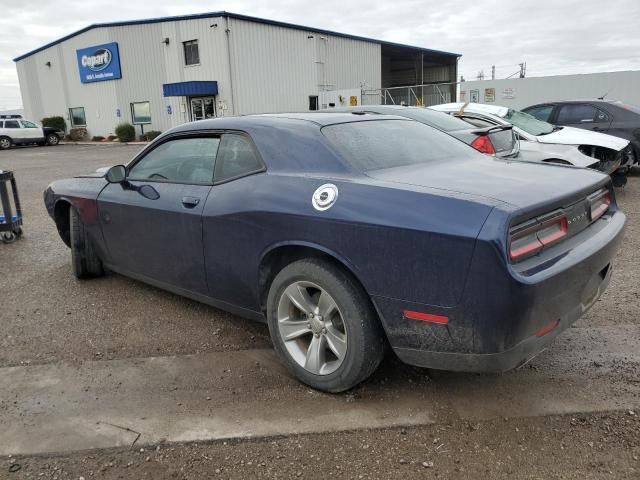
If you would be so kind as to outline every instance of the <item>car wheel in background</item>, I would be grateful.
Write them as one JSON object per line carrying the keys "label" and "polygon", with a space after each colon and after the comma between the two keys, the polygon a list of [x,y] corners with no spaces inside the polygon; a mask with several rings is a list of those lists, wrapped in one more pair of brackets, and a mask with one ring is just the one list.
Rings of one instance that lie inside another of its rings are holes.
{"label": "car wheel in background", "polygon": [[367,295],[359,284],[344,270],[328,262],[317,259],[305,259],[289,264],[276,275],[270,287],[267,303],[267,315],[270,334],[276,350],[290,369],[299,380],[316,389],[331,392],[344,391],[363,381],[375,371],[384,356],[386,344],[378,317]]}
{"label": "car wheel in background", "polygon": [[50,146],[55,146],[59,144],[59,138],[57,135],[53,134],[49,134],[46,138],[46,144]]}
{"label": "car wheel in background", "polygon": [[0,137],[0,149],[7,149],[11,147],[12,143],[11,139],[8,137]]}
{"label": "car wheel in background", "polygon": [[96,277],[103,275],[104,273],[101,260],[97,255],[83,223],[79,216],[77,210],[72,207],[69,210],[70,220],[69,218],[72,267],[75,277],[80,279]]}

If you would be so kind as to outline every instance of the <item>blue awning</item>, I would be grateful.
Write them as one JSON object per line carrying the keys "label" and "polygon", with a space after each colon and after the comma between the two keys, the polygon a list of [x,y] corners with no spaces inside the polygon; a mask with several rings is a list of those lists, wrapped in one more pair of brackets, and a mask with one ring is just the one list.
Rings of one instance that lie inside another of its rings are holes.
{"label": "blue awning", "polygon": [[177,96],[214,96],[218,94],[218,90],[217,81],[188,81],[186,82],[182,82],[166,84],[163,84],[163,93],[164,97]]}

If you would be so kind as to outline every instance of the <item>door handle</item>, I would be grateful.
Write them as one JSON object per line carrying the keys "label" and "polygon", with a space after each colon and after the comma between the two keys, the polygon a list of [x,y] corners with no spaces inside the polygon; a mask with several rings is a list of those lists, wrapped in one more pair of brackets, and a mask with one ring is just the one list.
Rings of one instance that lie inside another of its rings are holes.
{"label": "door handle", "polygon": [[199,204],[200,200],[199,198],[190,196],[186,196],[182,198],[182,203],[184,207],[189,208],[193,208],[197,206]]}

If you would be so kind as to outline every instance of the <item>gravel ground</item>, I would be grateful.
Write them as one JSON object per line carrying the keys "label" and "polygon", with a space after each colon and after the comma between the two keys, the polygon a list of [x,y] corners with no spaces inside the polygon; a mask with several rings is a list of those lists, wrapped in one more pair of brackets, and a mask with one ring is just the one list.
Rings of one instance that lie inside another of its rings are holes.
{"label": "gravel ground", "polygon": [[[420,478],[640,478],[640,425],[637,414],[616,411],[589,415],[493,420],[470,424],[451,415],[434,425],[403,430],[393,429],[204,444],[163,444],[141,453],[139,449],[113,450],[59,456],[0,459],[0,478],[261,478],[388,478],[393,477]],[[266,327],[116,275],[80,283],[71,274],[69,252],[60,239],[42,204],[42,190],[53,180],[91,171],[98,167],[127,162],[140,146],[103,146],[63,146],[52,148],[20,148],[0,153],[0,169],[11,169],[16,173],[25,216],[24,237],[14,244],[0,246],[2,309],[0,316],[0,367],[134,357],[179,355],[270,347]],[[586,333],[581,336],[562,335],[550,349],[531,362],[532,378],[552,377],[559,367],[593,381],[609,379],[623,385],[640,381],[639,362],[615,355],[616,343],[640,342],[640,338],[624,338],[624,332],[636,332],[640,321],[637,283],[640,275],[640,170],[632,172],[626,189],[618,191],[618,201],[629,218],[625,241],[617,259],[610,287],[589,313],[574,326]],[[357,394],[393,395],[426,378],[426,371],[403,366],[390,358],[370,383],[361,386]],[[463,376],[434,373],[436,391],[455,387]],[[597,329],[621,333],[621,339],[602,344]],[[502,384],[523,376],[516,373],[502,378]],[[581,350],[568,358],[564,353]],[[383,379],[396,375],[389,383]]]}
{"label": "gravel ground", "polygon": [[71,275],[69,249],[63,244],[43,205],[42,192],[51,181],[93,171],[98,167],[127,162],[141,147],[137,146],[74,146],[11,149],[0,154],[0,169],[13,170],[16,177],[24,213],[24,236],[17,242],[7,245],[0,244],[0,263],[7,274],[0,276],[0,289],[2,293],[2,337],[0,341],[0,366],[47,363],[58,361],[79,361],[92,359],[184,354],[269,347],[267,326],[244,320],[216,309],[160,290],[118,275],[112,275],[86,282],[80,282]]}
{"label": "gravel ground", "polygon": [[[458,421],[428,427],[363,431],[317,435],[292,436],[285,438],[219,442],[204,444],[158,445],[151,448],[136,448],[48,457],[6,458],[0,473],[8,478],[99,479],[201,479],[206,478],[239,479],[261,478],[306,479],[342,478],[346,479],[421,478],[490,479],[640,479],[640,417],[634,412],[613,413],[571,416],[555,416],[513,420],[505,419],[474,423]],[[7,473],[12,464],[21,469],[14,473]]]}

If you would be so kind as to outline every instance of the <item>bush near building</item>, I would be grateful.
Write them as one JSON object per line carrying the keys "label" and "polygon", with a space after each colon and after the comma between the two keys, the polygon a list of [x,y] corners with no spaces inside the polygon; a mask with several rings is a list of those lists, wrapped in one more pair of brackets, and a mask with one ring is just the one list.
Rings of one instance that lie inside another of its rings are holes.
{"label": "bush near building", "polygon": [[104,141],[105,137],[101,136],[93,136],[91,140],[93,142],[100,142]]}
{"label": "bush near building", "polygon": [[44,117],[41,121],[43,127],[49,127],[65,131],[66,133],[66,122],[64,118],[60,116],[54,116],[50,117]]}
{"label": "bush near building", "polygon": [[144,141],[151,141],[161,134],[161,132],[160,131],[150,130],[152,131],[145,132],[141,139]]}
{"label": "bush near building", "polygon": [[115,135],[119,138],[120,142],[132,142],[135,138],[135,130],[134,126],[128,123],[122,123],[117,126],[115,130]]}
{"label": "bush near building", "polygon": [[71,128],[68,135],[67,136],[70,141],[81,141],[87,138],[87,130],[84,128]]}

